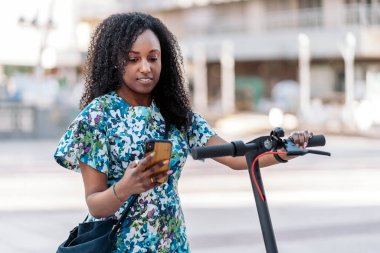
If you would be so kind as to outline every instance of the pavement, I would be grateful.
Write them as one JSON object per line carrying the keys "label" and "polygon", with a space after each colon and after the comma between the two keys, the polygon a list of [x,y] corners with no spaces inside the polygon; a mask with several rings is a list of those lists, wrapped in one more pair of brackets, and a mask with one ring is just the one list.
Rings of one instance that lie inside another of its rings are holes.
{"label": "pavement", "polygon": [[[380,248],[380,140],[362,137],[331,136],[327,135],[327,145],[321,149],[332,152],[332,157],[306,156],[295,159],[288,163],[261,169],[278,248],[281,253],[315,252],[378,253]],[[65,170],[57,165],[52,158],[57,140],[0,140],[0,253],[54,253],[59,244],[67,237],[69,230],[85,217],[86,213],[83,184],[80,174]],[[202,162],[189,158],[180,181],[180,194],[185,215],[192,252],[197,253],[251,252],[264,253],[265,249],[256,210],[250,182],[246,171],[233,171],[209,159]],[[227,137],[233,140],[250,138],[236,135]]]}

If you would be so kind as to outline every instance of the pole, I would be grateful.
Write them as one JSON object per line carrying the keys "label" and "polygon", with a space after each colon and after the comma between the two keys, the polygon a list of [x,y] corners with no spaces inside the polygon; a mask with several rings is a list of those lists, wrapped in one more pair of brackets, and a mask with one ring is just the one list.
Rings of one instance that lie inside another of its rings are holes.
{"label": "pole", "polygon": [[234,51],[234,47],[233,43],[228,41],[224,41],[222,45],[222,49],[220,58],[221,66],[221,90],[222,110],[223,114],[227,114],[235,112],[235,66]]}
{"label": "pole", "polygon": [[345,102],[344,106],[345,116],[345,121],[347,129],[354,130],[355,125],[353,112],[354,94],[354,59],[355,55],[356,39],[353,33],[348,32],[345,37],[344,45],[340,47],[341,53],[344,61],[345,71]]}
{"label": "pole", "polygon": [[298,38],[299,54],[299,74],[300,96],[300,109],[302,117],[308,117],[310,110],[310,42],[309,37],[305,34],[299,34]]}
{"label": "pole", "polygon": [[194,106],[196,111],[201,112],[206,112],[208,108],[208,98],[207,75],[207,64],[206,53],[203,45],[197,43],[194,47],[193,61],[194,63]]}

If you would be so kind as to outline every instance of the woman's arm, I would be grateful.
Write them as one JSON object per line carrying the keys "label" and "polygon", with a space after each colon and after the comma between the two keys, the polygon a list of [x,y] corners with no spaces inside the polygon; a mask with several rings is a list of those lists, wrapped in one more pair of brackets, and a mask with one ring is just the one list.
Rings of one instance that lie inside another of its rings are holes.
{"label": "woman's arm", "polygon": [[[88,165],[80,162],[80,167],[85,189],[85,195],[86,201],[90,214],[96,218],[101,218],[106,217],[115,213],[119,209],[122,204],[122,202],[118,200],[112,191],[112,186],[108,188],[107,185],[107,178],[104,173],[100,172]],[[115,191],[119,190],[116,184],[115,186]]]}
{"label": "woman's arm", "polygon": [[158,172],[162,166],[169,161],[162,161],[147,169],[148,165],[153,158],[153,156],[149,156],[138,162],[132,162],[128,167],[122,179],[114,185],[115,189],[112,189],[113,186],[107,188],[107,177],[104,173],[100,172],[88,165],[80,162],[80,167],[85,189],[85,193],[86,201],[90,214],[96,218],[104,218],[114,214],[129,197],[134,194],[138,194],[146,191],[158,185],[157,180],[171,174],[171,170],[162,172]]}
{"label": "woman's arm", "polygon": [[[247,169],[247,165],[246,160],[244,156],[233,157],[229,156],[223,157],[216,157],[212,159],[223,164],[233,169],[238,170],[242,170]],[[310,134],[307,130],[304,132],[295,132],[291,134],[292,137],[295,143],[300,146],[304,146],[308,139]],[[269,156],[264,156],[259,159],[260,167],[265,167],[279,163],[274,157],[273,155],[267,155]],[[210,138],[206,144],[206,146],[219,145],[229,143],[217,135],[215,135]],[[278,155],[284,160],[289,160],[297,156]]]}

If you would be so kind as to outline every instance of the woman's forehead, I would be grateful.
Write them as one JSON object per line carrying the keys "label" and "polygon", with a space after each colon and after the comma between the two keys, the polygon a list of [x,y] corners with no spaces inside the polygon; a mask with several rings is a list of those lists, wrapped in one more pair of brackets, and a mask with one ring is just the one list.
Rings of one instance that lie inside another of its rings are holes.
{"label": "woman's forehead", "polygon": [[146,52],[160,52],[161,48],[160,43],[158,38],[154,32],[148,29],[149,30],[146,30],[137,37],[130,50],[130,52],[139,53],[143,51]]}

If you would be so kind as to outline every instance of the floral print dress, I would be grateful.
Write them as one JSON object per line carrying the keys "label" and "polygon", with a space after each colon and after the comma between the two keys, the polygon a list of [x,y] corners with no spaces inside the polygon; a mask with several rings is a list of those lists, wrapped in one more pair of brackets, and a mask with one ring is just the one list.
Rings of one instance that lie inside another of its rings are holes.
{"label": "floral print dress", "polygon": [[[106,174],[108,187],[119,181],[130,163],[137,159],[143,159],[144,142],[149,138],[162,139],[165,132],[165,121],[154,101],[150,107],[136,106],[131,106],[122,99],[116,92],[112,91],[93,100],[74,120],[60,140],[54,156],[57,162],[65,168],[79,172],[79,160],[101,172]],[[192,119],[192,123],[187,132],[181,132],[176,128],[172,126],[169,132],[169,139],[172,143],[172,155],[170,161],[170,168],[173,172],[165,183],[141,194],[129,214],[117,236],[114,252],[189,252],[184,216],[182,211],[178,194],[178,181],[187,158],[193,147],[204,146],[210,137],[215,134],[204,119],[198,114],[194,113]],[[119,217],[127,205],[128,201],[113,215],[107,218]],[[88,221],[100,220],[89,215]]]}

